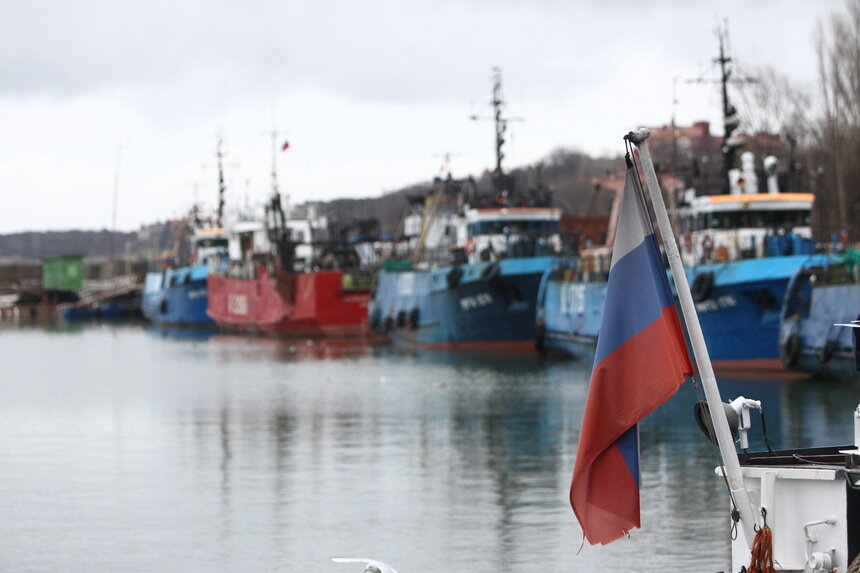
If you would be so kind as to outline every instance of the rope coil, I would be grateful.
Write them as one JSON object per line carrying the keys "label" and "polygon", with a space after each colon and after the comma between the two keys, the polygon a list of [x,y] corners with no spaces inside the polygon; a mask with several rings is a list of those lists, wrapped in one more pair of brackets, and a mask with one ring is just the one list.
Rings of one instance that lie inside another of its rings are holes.
{"label": "rope coil", "polygon": [[755,536],[752,544],[750,565],[747,569],[748,573],[775,573],[773,558],[773,535],[772,530],[768,527],[766,519],[766,508],[761,509],[762,519],[762,527],[758,529]]}

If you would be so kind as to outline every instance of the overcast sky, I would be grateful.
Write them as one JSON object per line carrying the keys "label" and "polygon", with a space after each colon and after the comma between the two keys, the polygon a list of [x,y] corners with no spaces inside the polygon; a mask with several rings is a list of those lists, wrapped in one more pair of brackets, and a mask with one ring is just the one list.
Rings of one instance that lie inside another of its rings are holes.
{"label": "overcast sky", "polygon": [[621,135],[638,126],[667,124],[672,116],[673,79],[677,79],[676,115],[680,124],[706,118],[720,126],[717,86],[687,83],[687,78],[718,76],[710,61],[717,54],[716,24],[728,19],[733,57],[743,66],[770,65],[799,82],[814,86],[816,69],[813,33],[817,21],[843,9],[843,0],[647,0],[408,0],[93,1],[4,0],[0,36],[0,231],[111,228],[113,189],[118,188],[117,228],[122,231],[185,214],[195,201],[213,209],[217,199],[216,134],[224,136],[229,205],[258,204],[270,194],[271,130],[292,146],[277,157],[281,189],[294,201],[374,196],[431,178],[439,172],[443,153],[450,152],[454,176],[477,174],[494,163],[492,122],[468,120],[472,113],[490,117],[492,67],[501,67],[508,115],[525,119],[511,124],[506,167],[535,162],[559,147],[613,155],[623,150]]}

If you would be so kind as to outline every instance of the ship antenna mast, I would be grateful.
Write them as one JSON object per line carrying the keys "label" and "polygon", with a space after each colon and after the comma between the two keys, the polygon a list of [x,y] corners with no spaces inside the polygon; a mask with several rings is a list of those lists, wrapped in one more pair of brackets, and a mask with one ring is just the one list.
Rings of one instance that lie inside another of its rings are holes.
{"label": "ship antenna mast", "polygon": [[[224,158],[226,155],[223,150],[223,138],[219,132],[216,137],[216,165],[218,172],[218,205],[216,213],[216,219],[215,224],[219,227],[223,226],[225,200],[226,191],[225,174],[225,167],[238,167],[236,163],[224,164]],[[208,163],[204,163],[200,166],[207,169],[213,166]],[[209,223],[211,226],[211,218],[208,218]]]}
{"label": "ship antenna mast", "polygon": [[278,184],[277,163],[278,152],[277,147],[277,130],[273,129],[271,133],[272,157],[271,176],[272,192],[276,197],[280,193]]}
{"label": "ship antenna mast", "polygon": [[286,141],[279,148],[278,141],[279,133],[276,126],[274,106],[272,111],[273,127],[269,133],[271,140],[272,159],[271,166],[271,197],[265,205],[266,219],[266,224],[269,229],[270,236],[274,237],[279,244],[286,240],[289,232],[286,225],[285,204],[288,209],[289,197],[285,195],[282,202],[278,179],[278,159],[279,151],[284,151],[290,147]]}
{"label": "ship antenna mast", "polygon": [[725,22],[722,27],[718,26],[715,32],[719,42],[719,56],[712,61],[720,67],[720,77],[717,81],[700,78],[687,81],[697,83],[711,83],[720,82],[724,133],[722,149],[723,157],[723,184],[727,194],[729,183],[728,172],[734,167],[736,150],[744,145],[743,139],[731,136],[739,126],[740,122],[736,109],[729,99],[728,84],[756,83],[758,79],[747,77],[733,77],[733,71],[730,65],[734,59],[729,55],[728,34],[728,26]]}
{"label": "ship antenna mast", "polygon": [[496,67],[493,70],[493,98],[492,103],[494,111],[495,133],[496,159],[496,173],[499,178],[503,176],[502,159],[505,157],[502,149],[505,142],[504,135],[507,128],[507,119],[502,116],[503,110],[505,103],[502,97],[501,72],[500,68]]}
{"label": "ship antenna mast", "polygon": [[223,153],[222,148],[223,140],[219,134],[217,141],[216,153],[218,173],[219,187],[217,216],[216,223],[218,227],[222,226],[223,215],[225,200],[226,185],[225,184],[223,162]]}
{"label": "ship antenna mast", "polygon": [[[502,91],[502,70],[498,67],[493,67],[493,98],[491,102],[494,112],[493,120],[495,127],[495,136],[496,164],[494,172],[493,183],[497,190],[504,190],[505,174],[502,165],[502,161],[505,157],[503,149],[508,122],[513,121],[523,121],[522,117],[503,117],[503,111],[506,104],[503,98]],[[489,119],[475,115],[471,115],[470,120]]]}
{"label": "ship antenna mast", "polygon": [[720,65],[720,76],[722,103],[724,137],[722,150],[724,157],[723,173],[724,177],[724,184],[728,186],[728,171],[733,168],[736,148],[743,144],[730,139],[733,132],[737,129],[739,122],[736,108],[729,102],[728,85],[731,80],[732,70],[729,65],[733,60],[728,54],[728,29],[725,25],[722,29],[718,27],[716,32],[719,40],[719,57],[714,61]]}

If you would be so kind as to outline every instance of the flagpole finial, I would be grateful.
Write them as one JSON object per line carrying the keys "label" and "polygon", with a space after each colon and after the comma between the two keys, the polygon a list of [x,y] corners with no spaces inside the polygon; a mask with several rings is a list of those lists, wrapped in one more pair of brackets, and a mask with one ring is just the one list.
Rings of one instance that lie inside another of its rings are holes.
{"label": "flagpole finial", "polygon": [[628,140],[635,144],[639,144],[648,138],[651,132],[646,128],[640,128],[640,129],[629,132],[623,139]]}

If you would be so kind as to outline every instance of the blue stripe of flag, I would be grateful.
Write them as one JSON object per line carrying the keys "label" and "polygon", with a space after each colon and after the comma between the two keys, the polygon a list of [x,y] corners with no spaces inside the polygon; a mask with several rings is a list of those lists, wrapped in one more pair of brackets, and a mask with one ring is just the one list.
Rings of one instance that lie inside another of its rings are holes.
{"label": "blue stripe of flag", "polygon": [[669,291],[667,280],[654,235],[649,233],[641,243],[613,265],[610,273],[603,318],[595,355],[595,365],[599,363],[621,345],[660,317],[664,308],[674,304]]}

